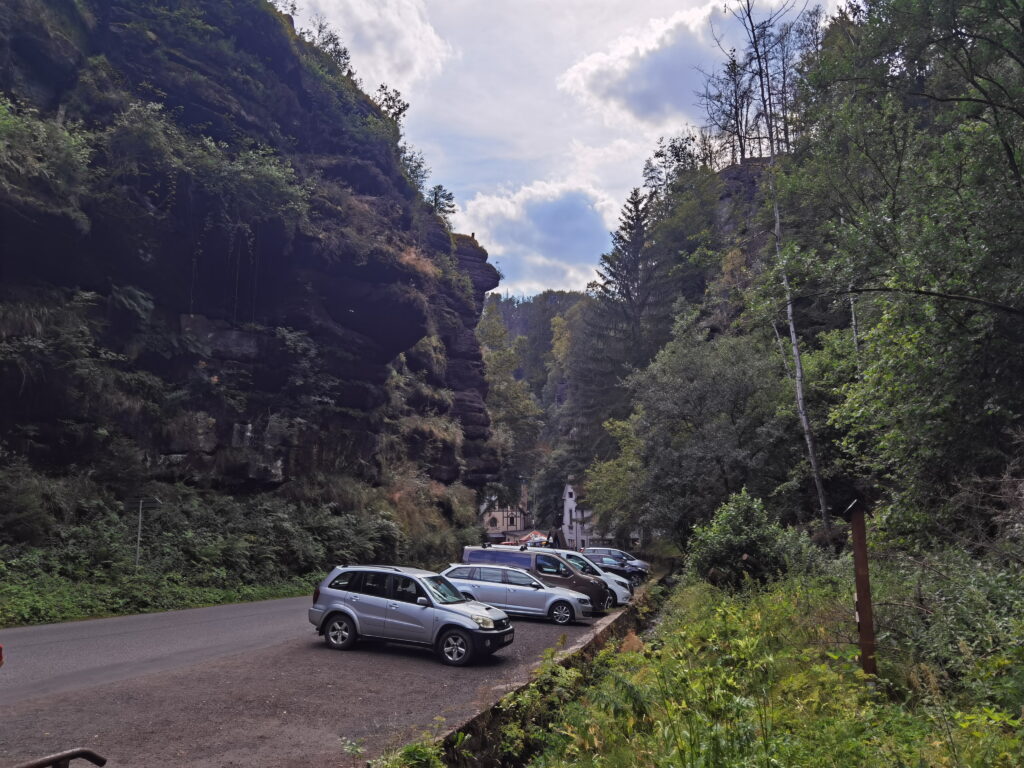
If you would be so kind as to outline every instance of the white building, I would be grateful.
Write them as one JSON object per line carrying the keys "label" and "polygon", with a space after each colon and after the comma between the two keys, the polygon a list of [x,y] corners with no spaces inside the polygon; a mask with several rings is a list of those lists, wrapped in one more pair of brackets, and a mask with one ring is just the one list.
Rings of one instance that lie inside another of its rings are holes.
{"label": "white building", "polygon": [[[562,524],[562,532],[565,538],[567,547],[573,549],[581,549],[587,547],[614,544],[613,539],[601,534],[592,520],[592,511],[578,506],[578,491],[572,484],[565,484],[562,496],[563,505]],[[639,531],[632,531],[630,538],[630,546],[637,546],[641,540]]]}
{"label": "white building", "polygon": [[577,505],[577,492],[573,485],[566,484],[563,491],[562,499],[563,503],[562,530],[568,548],[576,549],[603,544],[607,541],[595,531],[591,521],[592,512]]}

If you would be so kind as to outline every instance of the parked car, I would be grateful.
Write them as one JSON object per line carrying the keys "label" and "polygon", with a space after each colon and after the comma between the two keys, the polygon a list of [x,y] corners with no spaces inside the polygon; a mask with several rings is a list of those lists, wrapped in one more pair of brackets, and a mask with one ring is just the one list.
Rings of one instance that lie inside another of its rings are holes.
{"label": "parked car", "polygon": [[609,555],[588,553],[587,557],[592,560],[603,569],[628,579],[634,587],[638,586],[646,580],[649,574],[647,570],[634,565],[629,561]]}
{"label": "parked car", "polygon": [[605,547],[590,547],[583,550],[583,554],[590,554],[607,555],[627,561],[635,567],[639,568],[649,573],[651,569],[650,563],[646,562],[623,550],[615,548]]}
{"label": "parked car", "polygon": [[485,547],[466,546],[463,551],[463,564],[491,564],[513,566],[527,571],[547,584],[583,593],[590,598],[593,609],[600,610],[607,605],[610,598],[610,591],[603,581],[595,576],[585,575],[558,555],[546,550],[541,550],[523,547],[515,548],[489,546]]}
{"label": "parked car", "polygon": [[603,580],[610,590],[610,600],[606,601],[605,609],[627,604],[632,597],[633,585],[627,578],[604,570],[588,556],[573,550],[553,548],[548,548],[544,551],[555,553],[586,575],[595,576]]}
{"label": "parked car", "polygon": [[502,609],[507,613],[547,617],[557,624],[565,624],[579,620],[592,612],[593,607],[589,598],[582,593],[550,585],[519,568],[498,565],[476,566],[461,564],[454,564],[440,573],[459,589],[467,599],[476,600]]}
{"label": "parked car", "polygon": [[433,648],[443,663],[455,666],[467,665],[475,658],[493,653],[514,641],[514,631],[507,616],[502,610],[479,602],[466,600],[460,591],[442,575],[421,569],[393,566],[337,566],[315,590],[308,618],[330,647],[343,650],[351,649],[358,638],[373,638]]}

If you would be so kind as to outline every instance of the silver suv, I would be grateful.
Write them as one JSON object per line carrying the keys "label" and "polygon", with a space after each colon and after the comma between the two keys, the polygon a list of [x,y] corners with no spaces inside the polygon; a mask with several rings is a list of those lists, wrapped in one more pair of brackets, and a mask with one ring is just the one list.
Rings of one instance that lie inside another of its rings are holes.
{"label": "silver suv", "polygon": [[479,566],[456,564],[442,572],[465,596],[500,608],[510,613],[548,617],[557,624],[563,625],[582,618],[593,611],[590,598],[581,593],[548,584],[520,568],[496,565]]}
{"label": "silver suv", "polygon": [[444,576],[426,570],[394,566],[337,566],[314,591],[308,618],[330,647],[347,651],[361,637],[413,644],[433,648],[443,663],[462,667],[480,656],[491,654],[513,642],[514,632],[506,613],[494,607],[466,599]]}

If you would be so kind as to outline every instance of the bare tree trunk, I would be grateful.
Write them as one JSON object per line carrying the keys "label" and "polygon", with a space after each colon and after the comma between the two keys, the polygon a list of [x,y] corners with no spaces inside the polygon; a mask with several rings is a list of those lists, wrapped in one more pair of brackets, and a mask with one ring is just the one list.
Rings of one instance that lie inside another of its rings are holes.
{"label": "bare tree trunk", "polygon": [[772,323],[772,328],[779,348],[787,378],[792,379],[793,375],[789,365],[788,357],[786,356],[785,349],[781,336],[774,321]]}
{"label": "bare tree trunk", "polygon": [[816,441],[806,407],[802,358],[794,313],[792,292],[781,253],[782,233],[781,218],[774,175],[775,171],[776,149],[774,130],[774,107],[768,75],[767,53],[764,49],[764,33],[785,11],[777,11],[759,26],[754,19],[754,0],[741,0],[739,10],[735,12],[743,23],[754,56],[763,113],[768,134],[769,162],[768,173],[769,190],[772,201],[774,224],[774,244],[776,261],[782,268],[781,273],[786,302],[786,310],[794,361],[794,388],[796,407],[804,434],[812,474],[817,493],[820,515],[826,531],[831,530],[831,518],[818,461]]}
{"label": "bare tree trunk", "polygon": [[848,298],[850,306],[852,338],[854,346],[856,367],[860,371],[860,355],[859,340],[858,323],[856,311],[856,299],[853,293],[850,293]]}
{"label": "bare tree trunk", "polygon": [[[806,408],[804,393],[802,359],[794,316],[792,294],[786,272],[783,268],[782,278],[786,299],[787,316],[794,359],[794,387],[797,411],[802,426],[807,447],[809,461],[817,493],[821,520],[827,532],[831,530],[831,519],[818,461],[816,441]],[[778,230],[778,209],[775,205],[776,225]],[[776,249],[778,254],[778,240],[776,240]]]}

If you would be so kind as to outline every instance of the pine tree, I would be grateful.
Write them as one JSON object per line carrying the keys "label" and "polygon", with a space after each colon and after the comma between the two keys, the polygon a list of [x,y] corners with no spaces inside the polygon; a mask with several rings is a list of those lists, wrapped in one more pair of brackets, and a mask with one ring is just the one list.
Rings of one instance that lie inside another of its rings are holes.
{"label": "pine tree", "polygon": [[454,202],[454,194],[448,190],[441,184],[436,184],[427,192],[427,201],[433,212],[442,218],[449,227],[451,226],[450,216],[456,211],[456,206]]}

